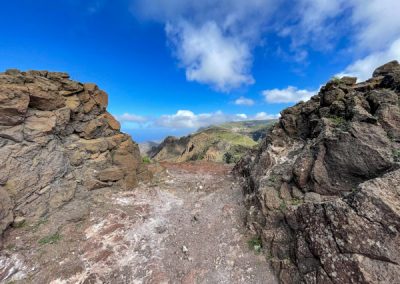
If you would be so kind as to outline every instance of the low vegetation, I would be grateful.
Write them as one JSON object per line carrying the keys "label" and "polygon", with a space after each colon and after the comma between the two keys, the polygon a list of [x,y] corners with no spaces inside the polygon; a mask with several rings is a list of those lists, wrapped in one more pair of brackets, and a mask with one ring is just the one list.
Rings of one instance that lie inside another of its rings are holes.
{"label": "low vegetation", "polygon": [[196,133],[180,138],[168,137],[155,149],[149,154],[153,160],[158,161],[180,162],[204,160],[216,162],[233,163],[238,162],[243,155],[258,145],[258,140],[267,135],[269,128],[277,121],[273,120],[266,121],[252,121],[232,122],[200,129]]}
{"label": "low vegetation", "polygon": [[62,238],[62,236],[57,232],[53,234],[45,237],[39,240],[38,243],[42,245],[49,244],[54,244],[61,240]]}
{"label": "low vegetation", "polygon": [[250,249],[258,253],[260,253],[262,249],[262,241],[260,237],[259,236],[255,236],[248,241],[248,245]]}
{"label": "low vegetation", "polygon": [[151,159],[147,156],[146,156],[142,157],[142,159],[143,163],[148,164],[152,163],[151,162]]}

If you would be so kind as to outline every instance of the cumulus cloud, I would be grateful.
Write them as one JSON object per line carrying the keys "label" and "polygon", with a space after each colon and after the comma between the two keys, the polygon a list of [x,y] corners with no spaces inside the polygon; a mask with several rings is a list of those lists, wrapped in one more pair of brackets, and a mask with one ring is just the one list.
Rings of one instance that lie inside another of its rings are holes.
{"label": "cumulus cloud", "polygon": [[356,40],[356,46],[361,54],[366,54],[362,57],[360,57],[347,67],[340,75],[350,75],[355,76],[362,80],[368,79],[372,74],[373,70],[377,67],[391,60],[400,60],[400,17],[397,16],[400,9],[400,1],[394,0],[372,0],[368,1],[352,0],[353,5],[352,22],[357,27]]}
{"label": "cumulus cloud", "polygon": [[289,86],[287,88],[283,89],[276,89],[266,90],[262,91],[262,95],[264,96],[266,102],[271,103],[295,103],[301,101],[306,101],[311,98],[311,97],[317,93],[317,91],[311,91],[300,89],[297,88],[297,87]]}
{"label": "cumulus cloud", "polygon": [[178,110],[175,114],[169,115],[164,115],[159,118],[155,121],[155,125],[162,127],[176,129],[195,129],[212,125],[217,125],[226,122],[233,121],[256,120],[276,119],[279,115],[270,115],[264,112],[257,114],[253,116],[249,116],[245,114],[226,114],[220,111],[215,112],[211,113],[206,113],[196,114],[189,110]]}
{"label": "cumulus cloud", "polygon": [[400,38],[400,18],[397,14],[400,9],[400,1],[396,0],[337,0],[333,1],[327,0],[298,0],[291,2],[292,9],[287,12],[287,16],[274,23],[280,36],[291,39],[290,52],[294,54],[291,58],[295,61],[302,61],[307,60],[310,47],[313,49],[325,52],[330,51],[341,43],[347,42],[349,44],[344,48],[348,56],[353,57],[355,62],[364,59],[370,61],[369,56],[376,58],[380,56],[381,58],[388,57],[385,52],[389,51],[390,47]]}
{"label": "cumulus cloud", "polygon": [[[279,46],[280,54],[285,54],[285,58],[297,63],[306,63],[312,50],[329,52],[335,49],[351,63],[343,72],[352,73],[365,78],[365,74],[370,74],[375,66],[389,60],[399,59],[397,42],[400,38],[400,18],[397,14],[400,9],[400,0],[293,0],[248,0],[244,2],[240,0],[204,0],[200,1],[184,0],[133,0],[135,14],[143,18],[158,21],[164,24],[166,35],[180,66],[185,69],[187,80],[207,84],[220,91],[227,91],[256,82],[251,73],[254,47],[261,46],[262,39],[271,39],[268,35],[273,32],[290,41],[289,47]],[[266,46],[271,46],[271,42],[266,40]]]}
{"label": "cumulus cloud", "polygon": [[182,67],[186,69],[186,78],[190,81],[195,81],[210,85],[219,91],[227,91],[244,85],[253,84],[254,80],[250,72],[252,63],[252,50],[257,45],[269,17],[281,1],[266,0],[247,0],[245,4],[240,0],[204,0],[200,1],[184,0],[148,0],[146,1],[137,1],[134,11],[142,17],[160,21],[165,24],[166,34],[174,49],[174,53]]}
{"label": "cumulus cloud", "polygon": [[186,69],[186,77],[188,81],[196,81],[214,86],[218,90],[225,91],[245,85],[253,83],[254,79],[249,75],[249,71],[251,62],[251,53],[247,44],[234,36],[228,36],[224,35],[221,27],[214,22],[207,22],[199,28],[186,21],[181,21],[177,24],[167,24],[166,31],[169,38],[175,47],[177,56],[181,63]]}
{"label": "cumulus cloud", "polygon": [[255,104],[254,100],[247,98],[246,98],[242,96],[243,97],[241,97],[237,99],[236,99],[234,103],[237,105],[251,106]]}
{"label": "cumulus cloud", "polygon": [[255,120],[265,120],[276,119],[280,117],[280,115],[278,114],[268,114],[265,112],[261,112],[257,113],[255,116],[254,115],[252,119]]}
{"label": "cumulus cloud", "polygon": [[123,123],[124,122],[131,122],[142,123],[147,121],[148,120],[146,117],[138,115],[127,113],[125,113],[121,115],[115,115],[116,119]]}
{"label": "cumulus cloud", "polygon": [[356,61],[352,64],[347,67],[342,73],[338,74],[338,76],[353,76],[357,77],[361,82],[371,77],[374,70],[378,67],[394,59],[400,59],[400,38],[394,42],[390,46],[387,50],[372,53],[364,58]]}
{"label": "cumulus cloud", "polygon": [[400,39],[400,19],[397,12],[400,11],[400,1],[396,0],[371,0],[367,1],[359,0],[351,0],[352,9],[351,20],[357,32],[355,35],[356,40],[355,42],[358,46],[368,50],[374,51],[387,49],[395,40]]}

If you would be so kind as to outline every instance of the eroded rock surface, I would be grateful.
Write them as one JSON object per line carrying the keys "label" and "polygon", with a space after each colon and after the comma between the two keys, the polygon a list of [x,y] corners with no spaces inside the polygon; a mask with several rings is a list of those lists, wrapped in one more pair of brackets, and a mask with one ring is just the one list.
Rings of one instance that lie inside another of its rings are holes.
{"label": "eroded rock surface", "polygon": [[260,235],[269,254],[278,277],[282,283],[396,283],[400,281],[399,253],[400,237],[400,169],[400,64],[395,61],[378,68],[370,80],[357,84],[355,78],[346,77],[328,82],[316,96],[283,111],[280,120],[270,132],[260,148],[244,157],[234,169],[242,179],[247,201],[248,213],[247,222],[250,228]]}
{"label": "eroded rock surface", "polygon": [[21,72],[17,70],[9,70],[0,74],[0,234],[18,218],[20,224],[24,219],[28,223],[35,222],[41,218],[52,216],[59,226],[68,221],[81,219],[88,215],[90,204],[89,199],[92,190],[110,187],[130,189],[136,186],[140,180],[148,178],[148,173],[142,164],[137,144],[133,142],[129,136],[120,132],[120,125],[106,110],[108,102],[108,95],[93,84],[83,84],[70,80],[68,74],[43,71]]}

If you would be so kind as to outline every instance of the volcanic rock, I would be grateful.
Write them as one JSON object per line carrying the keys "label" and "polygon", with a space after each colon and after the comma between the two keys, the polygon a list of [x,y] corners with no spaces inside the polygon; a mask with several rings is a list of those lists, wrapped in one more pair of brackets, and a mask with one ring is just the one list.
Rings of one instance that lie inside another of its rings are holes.
{"label": "volcanic rock", "polygon": [[235,171],[242,179],[248,210],[247,225],[263,239],[263,245],[270,255],[273,267],[281,283],[398,283],[400,279],[400,169],[400,65],[396,60],[376,69],[372,79],[357,84],[353,78],[334,79],[321,88],[319,94],[282,112],[280,122],[271,129],[259,148],[246,155],[235,167]]}
{"label": "volcanic rock", "polygon": [[[90,207],[89,200],[93,189],[106,188],[130,190],[137,185],[139,181],[149,179],[149,173],[141,162],[138,146],[129,136],[120,132],[120,124],[106,110],[109,97],[94,84],[83,84],[70,80],[68,74],[43,71],[35,71],[21,72],[17,70],[9,70],[0,74],[0,236],[16,217],[31,223],[41,218],[50,216],[56,211],[60,217],[67,204],[77,209],[73,212],[89,213],[87,209],[79,207]],[[64,214],[64,220],[57,220],[61,223],[70,218]],[[83,216],[76,216],[71,219],[78,219]]]}

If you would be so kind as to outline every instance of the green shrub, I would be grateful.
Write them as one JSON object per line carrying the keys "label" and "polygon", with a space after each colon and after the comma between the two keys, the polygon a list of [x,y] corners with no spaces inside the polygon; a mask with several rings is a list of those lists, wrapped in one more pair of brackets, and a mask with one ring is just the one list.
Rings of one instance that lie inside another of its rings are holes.
{"label": "green shrub", "polygon": [[148,164],[152,161],[151,160],[148,156],[144,156],[143,158],[142,156],[142,162],[146,164]]}

